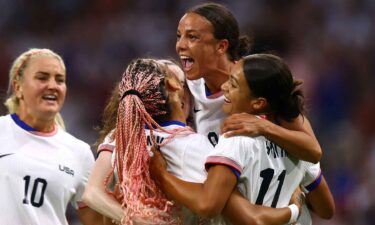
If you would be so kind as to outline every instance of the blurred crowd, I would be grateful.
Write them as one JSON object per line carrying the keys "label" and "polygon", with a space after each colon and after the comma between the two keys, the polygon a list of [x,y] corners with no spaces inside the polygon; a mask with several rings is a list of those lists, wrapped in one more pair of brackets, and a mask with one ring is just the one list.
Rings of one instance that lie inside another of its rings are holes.
{"label": "blurred crowd", "polygon": [[[314,217],[314,225],[375,225],[375,174],[375,95],[375,1],[371,0],[228,0],[216,2],[223,3],[230,8],[238,20],[242,33],[252,36],[254,44],[253,52],[271,52],[283,57],[290,66],[295,77],[304,81],[304,88],[309,117],[323,149],[322,169],[335,197],[337,213],[332,220],[326,221]],[[68,93],[62,113],[69,131],[92,145],[98,136],[95,129],[100,123],[101,113],[115,82],[119,80],[130,59],[143,56],[176,57],[175,46],[177,24],[184,11],[193,5],[203,1],[191,0],[63,0],[58,1],[42,0],[0,0],[0,95],[5,98],[7,90],[8,71],[14,58],[22,52],[32,47],[49,48],[62,55],[67,67]],[[1,116],[7,112],[2,104],[0,110]]]}

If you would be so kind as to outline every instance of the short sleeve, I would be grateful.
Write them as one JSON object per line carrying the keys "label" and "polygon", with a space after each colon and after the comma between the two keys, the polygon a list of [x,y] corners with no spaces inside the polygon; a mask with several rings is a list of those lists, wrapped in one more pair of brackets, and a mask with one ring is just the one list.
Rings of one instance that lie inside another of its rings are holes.
{"label": "short sleeve", "polygon": [[[221,135],[218,143],[215,148],[208,156],[205,164],[206,170],[212,165],[225,165],[231,168],[235,172],[236,176],[242,174],[243,170],[247,164],[250,158],[253,153],[251,150],[254,139],[247,137],[236,136],[227,138]],[[239,172],[237,175],[235,171]]]}
{"label": "short sleeve", "polygon": [[87,206],[83,203],[82,198],[84,191],[88,181],[88,179],[94,165],[94,157],[91,150],[87,144],[87,149],[85,149],[85,154],[82,154],[82,156],[80,160],[82,166],[81,169],[81,174],[82,174],[78,179],[77,183],[76,192],[71,200],[71,203],[73,207],[77,209],[82,208]]}
{"label": "short sleeve", "polygon": [[312,164],[314,163],[306,163],[306,167],[305,174],[301,183],[302,188],[306,189],[305,192],[309,192],[313,190],[320,184],[322,176],[321,172],[320,163]]}
{"label": "short sleeve", "polygon": [[115,148],[115,141],[112,136],[114,131],[111,131],[105,138],[103,142],[99,145],[97,151],[97,155],[101,154],[100,153],[100,152],[105,151],[113,152]]}

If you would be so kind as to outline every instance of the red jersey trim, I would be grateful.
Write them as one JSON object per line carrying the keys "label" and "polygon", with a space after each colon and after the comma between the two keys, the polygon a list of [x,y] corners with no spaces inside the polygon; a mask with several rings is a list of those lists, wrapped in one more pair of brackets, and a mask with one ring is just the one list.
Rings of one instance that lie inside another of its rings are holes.
{"label": "red jersey trim", "polygon": [[234,169],[240,173],[241,175],[243,171],[241,167],[238,163],[233,160],[223,156],[209,156],[206,161],[205,164],[206,171],[208,169],[210,165],[225,165],[230,167]]}

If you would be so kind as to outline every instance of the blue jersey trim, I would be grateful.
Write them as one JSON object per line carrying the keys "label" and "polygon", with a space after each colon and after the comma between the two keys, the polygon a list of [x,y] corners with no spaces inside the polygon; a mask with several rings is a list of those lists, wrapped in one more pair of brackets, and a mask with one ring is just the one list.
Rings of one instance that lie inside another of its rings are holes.
{"label": "blue jersey trim", "polygon": [[238,179],[239,179],[241,174],[240,173],[239,171],[229,166],[228,166],[235,175],[237,178]]}
{"label": "blue jersey trim", "polygon": [[213,95],[212,94],[208,88],[206,84],[204,84],[205,88],[205,91],[206,97]]}
{"label": "blue jersey trim", "polygon": [[[171,120],[172,121],[167,121],[160,124],[158,124],[162,127],[164,127],[172,125],[176,125],[184,127],[188,126],[184,123],[179,121]],[[149,127],[146,123],[145,128],[148,129],[149,129]]]}
{"label": "blue jersey trim", "polygon": [[206,161],[205,165],[206,169],[207,172],[211,166],[218,165],[226,166],[227,167],[233,172],[237,179],[239,179],[241,174],[240,171],[239,171],[231,166],[229,165],[219,163],[215,164],[217,163],[207,163]]}
{"label": "blue jersey trim", "polygon": [[12,113],[14,114],[11,114],[11,117],[16,124],[23,129],[27,131],[37,131],[36,129],[31,127],[31,126],[28,125],[20,119],[16,113]]}
{"label": "blue jersey trim", "polygon": [[310,192],[317,188],[321,182],[322,178],[322,174],[320,174],[320,176],[312,183],[305,187],[309,192]]}

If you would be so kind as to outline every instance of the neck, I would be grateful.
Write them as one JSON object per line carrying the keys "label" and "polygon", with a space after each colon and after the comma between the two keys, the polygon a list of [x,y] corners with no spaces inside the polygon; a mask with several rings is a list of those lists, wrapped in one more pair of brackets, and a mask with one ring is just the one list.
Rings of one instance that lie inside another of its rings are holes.
{"label": "neck", "polygon": [[169,119],[172,120],[181,122],[186,124],[186,121],[185,114],[181,105],[182,104],[179,100],[178,102],[171,102],[171,106],[170,104],[171,110],[171,114]]}
{"label": "neck", "polygon": [[233,66],[234,66],[234,62],[231,61],[227,59],[225,59],[217,63],[216,67],[212,68],[209,73],[206,73],[204,77],[205,83],[207,87],[211,93],[216,93],[220,91],[221,91],[221,86],[228,80]]}
{"label": "neck", "polygon": [[41,117],[36,117],[30,114],[23,112],[20,110],[19,109],[16,113],[20,119],[21,120],[28,125],[33,128],[40,132],[47,133],[52,132],[55,128],[55,124],[54,117],[50,118],[46,118],[39,116]]}

